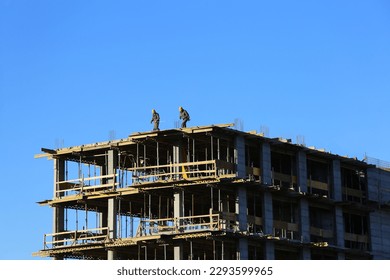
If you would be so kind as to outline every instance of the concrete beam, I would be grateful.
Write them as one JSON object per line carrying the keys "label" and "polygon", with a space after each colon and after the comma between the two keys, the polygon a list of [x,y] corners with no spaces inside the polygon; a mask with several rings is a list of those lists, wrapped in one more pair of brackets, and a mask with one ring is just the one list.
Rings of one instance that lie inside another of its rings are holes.
{"label": "concrete beam", "polygon": [[[184,191],[179,191],[174,194],[174,218],[184,217]],[[174,246],[174,260],[183,260],[183,246],[182,242],[177,242]]]}
{"label": "concrete beam", "polygon": [[[236,212],[236,214],[238,218],[239,227],[239,231],[243,232],[248,230],[247,211],[247,190],[245,186],[239,186],[237,189]],[[240,238],[238,243],[237,246],[237,252],[240,260],[247,260],[248,258],[248,242],[246,238],[244,237],[245,238]]]}

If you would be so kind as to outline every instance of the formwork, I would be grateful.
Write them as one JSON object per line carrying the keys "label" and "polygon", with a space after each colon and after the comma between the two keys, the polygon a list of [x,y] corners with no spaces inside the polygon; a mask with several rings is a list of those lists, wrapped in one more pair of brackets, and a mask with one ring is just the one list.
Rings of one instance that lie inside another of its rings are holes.
{"label": "formwork", "polygon": [[[369,170],[376,170],[375,166],[355,159],[332,154],[325,151],[291,143],[289,139],[269,138],[255,132],[244,132],[233,129],[230,124],[134,133],[123,139],[52,150],[44,148],[35,158],[45,157],[54,160],[54,182],[53,197],[38,203],[53,208],[53,232],[44,234],[43,248],[32,255],[57,259],[162,260],[166,259],[187,260],[276,259],[372,259],[379,252],[373,250],[372,231],[375,226],[372,218],[374,213],[382,215],[386,220],[389,215],[384,204],[378,198],[370,199],[367,174]],[[388,255],[388,250],[381,250],[382,257]],[[387,240],[382,233],[379,241]]]}

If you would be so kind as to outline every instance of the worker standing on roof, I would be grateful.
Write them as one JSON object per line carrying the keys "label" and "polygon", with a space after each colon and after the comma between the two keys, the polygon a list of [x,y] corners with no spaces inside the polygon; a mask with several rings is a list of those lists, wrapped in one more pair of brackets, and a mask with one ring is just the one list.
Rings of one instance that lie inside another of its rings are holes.
{"label": "worker standing on roof", "polygon": [[158,113],[153,109],[152,110],[152,117],[151,124],[153,121],[154,125],[153,131],[159,131],[159,127],[160,117]]}
{"label": "worker standing on roof", "polygon": [[180,117],[181,120],[182,118],[182,123],[181,128],[186,128],[186,125],[187,121],[190,121],[190,117],[187,111],[181,107],[179,107]]}

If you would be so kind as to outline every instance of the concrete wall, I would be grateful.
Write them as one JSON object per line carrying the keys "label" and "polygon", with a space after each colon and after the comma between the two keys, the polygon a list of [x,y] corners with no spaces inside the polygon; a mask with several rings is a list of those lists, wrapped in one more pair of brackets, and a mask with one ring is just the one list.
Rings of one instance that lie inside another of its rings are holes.
{"label": "concrete wall", "polygon": [[371,248],[374,259],[381,259],[390,260],[390,211],[378,211],[370,213],[369,219],[371,232],[370,237],[371,235]]}
{"label": "concrete wall", "polygon": [[368,194],[369,200],[378,202],[382,204],[386,204],[390,205],[390,172],[375,168],[369,168],[367,171]]}
{"label": "concrete wall", "polygon": [[390,172],[376,168],[370,168],[367,170],[368,200],[378,202],[379,208],[378,210],[369,214],[371,244],[371,248],[374,259],[390,259],[390,211],[388,207],[390,206]]}

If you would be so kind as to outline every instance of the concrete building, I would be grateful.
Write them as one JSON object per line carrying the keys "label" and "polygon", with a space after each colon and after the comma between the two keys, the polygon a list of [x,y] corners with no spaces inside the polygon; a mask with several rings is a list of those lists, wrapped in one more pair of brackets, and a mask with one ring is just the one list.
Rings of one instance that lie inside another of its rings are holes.
{"label": "concrete building", "polygon": [[53,150],[45,149],[36,158],[46,157],[54,161],[54,192],[52,198],[38,203],[53,208],[53,231],[44,235],[43,249],[33,255],[63,259],[69,258],[90,259],[175,259],[179,260],[198,259],[216,260],[249,259],[390,259],[390,171],[362,161],[295,144],[289,140],[268,138],[254,132],[247,133],[232,129],[229,124],[139,133],[135,133],[124,139]]}

